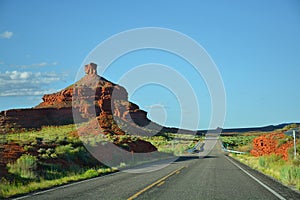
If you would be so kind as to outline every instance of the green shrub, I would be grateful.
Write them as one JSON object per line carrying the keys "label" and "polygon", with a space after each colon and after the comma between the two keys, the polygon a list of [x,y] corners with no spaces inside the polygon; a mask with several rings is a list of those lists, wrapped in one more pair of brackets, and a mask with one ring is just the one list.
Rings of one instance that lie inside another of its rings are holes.
{"label": "green shrub", "polygon": [[9,163],[7,164],[8,170],[11,173],[19,176],[23,178],[28,178],[32,179],[36,178],[36,174],[35,171],[37,167],[37,161],[38,161],[36,157],[31,155],[25,154],[24,154],[13,163]]}
{"label": "green shrub", "polygon": [[289,136],[285,136],[284,138],[278,140],[276,147],[277,147],[277,148],[286,143],[293,140],[293,137]]}
{"label": "green shrub", "polygon": [[280,177],[282,181],[290,185],[293,185],[300,184],[296,182],[298,181],[299,183],[300,177],[300,167],[293,166],[289,165],[290,166],[283,166],[280,171]]}
{"label": "green shrub", "polygon": [[55,150],[51,148],[48,148],[46,151],[46,153],[50,155],[51,154],[55,152]]}
{"label": "green shrub", "polygon": [[84,174],[84,175],[86,178],[90,178],[93,177],[98,176],[98,174],[97,170],[93,169],[91,169],[87,170]]}
{"label": "green shrub", "polygon": [[262,167],[266,167],[267,165],[267,163],[265,157],[259,157],[259,165]]}
{"label": "green shrub", "polygon": [[25,151],[30,151],[34,150],[34,147],[30,145],[25,145],[24,148]]}
{"label": "green shrub", "polygon": [[74,149],[71,144],[69,144],[67,145],[57,146],[55,149],[55,153],[59,155],[66,154],[70,153],[72,149],[73,150]]}
{"label": "green shrub", "polygon": [[40,150],[39,148],[37,152],[41,154],[42,154],[46,153],[46,149],[44,148],[40,148]]}
{"label": "green shrub", "polygon": [[47,154],[43,154],[42,153],[41,158],[45,159],[49,159],[49,155]]}
{"label": "green shrub", "polygon": [[266,157],[267,164],[274,163],[276,163],[282,161],[282,157],[280,155],[272,154],[271,155]]}
{"label": "green shrub", "polygon": [[52,158],[57,158],[58,157],[56,153],[53,153],[49,156]]}

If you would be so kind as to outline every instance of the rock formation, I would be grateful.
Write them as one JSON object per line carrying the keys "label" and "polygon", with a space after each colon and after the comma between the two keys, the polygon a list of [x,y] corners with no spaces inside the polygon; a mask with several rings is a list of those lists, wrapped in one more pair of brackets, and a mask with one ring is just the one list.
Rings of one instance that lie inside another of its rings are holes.
{"label": "rock formation", "polygon": [[128,101],[128,93],[124,88],[109,81],[97,75],[97,64],[91,63],[84,67],[86,75],[76,83],[56,93],[51,94],[47,94],[42,97],[43,102],[31,109],[14,109],[0,112],[0,130],[2,134],[14,128],[40,128],[41,126],[54,125],[63,125],[73,123],[73,114],[74,112],[78,113],[79,117],[82,121],[86,121],[90,118],[100,116],[103,118],[108,118],[112,115],[134,125],[144,126],[150,123],[150,122],[145,111],[140,110],[138,106]]}
{"label": "rock formation", "polygon": [[292,140],[288,140],[287,136],[284,135],[286,134],[280,133],[270,133],[272,134],[263,135],[258,137],[253,140],[253,148],[250,153],[255,156],[260,156],[274,154],[281,156],[283,159],[288,160],[288,149],[292,147],[294,145],[293,144]]}

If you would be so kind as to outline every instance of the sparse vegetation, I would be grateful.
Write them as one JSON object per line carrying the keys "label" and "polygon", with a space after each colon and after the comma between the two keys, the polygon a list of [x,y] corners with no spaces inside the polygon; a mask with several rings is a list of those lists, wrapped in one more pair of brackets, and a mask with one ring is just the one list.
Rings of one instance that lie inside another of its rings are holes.
{"label": "sparse vegetation", "polygon": [[24,154],[13,163],[9,163],[7,164],[8,170],[9,172],[22,178],[34,179],[38,176],[36,175],[37,163],[37,158],[34,156],[26,154]]}
{"label": "sparse vegetation", "polygon": [[12,182],[8,179],[2,178],[1,183],[1,191],[0,195],[5,198],[18,194],[23,194],[37,190],[43,189],[68,183],[98,176],[102,174],[106,174],[118,170],[115,168],[100,168],[98,169],[94,169],[82,170],[78,172],[71,173],[66,176],[54,179],[49,179],[51,180],[44,179],[32,181],[28,182],[29,181],[20,180]]}
{"label": "sparse vegetation", "polygon": [[19,145],[21,149],[23,145],[24,153],[14,161],[7,163],[8,174],[1,178],[0,188],[0,197],[8,197],[13,195],[25,193],[44,188],[64,184],[68,182],[89,178],[114,171],[116,171],[105,166],[91,156],[84,146],[80,139],[73,133],[75,129],[73,125],[66,125],[68,126],[52,127],[43,127],[40,131],[35,130],[15,133],[5,135],[6,139],[4,144],[9,146],[10,144]]}
{"label": "sparse vegetation", "polygon": [[278,180],[287,185],[294,187],[299,190],[300,190],[300,168],[299,164],[297,165],[292,161],[288,161],[288,162],[284,160],[279,156],[277,156],[274,154],[267,156],[262,156],[258,158],[254,157],[250,155],[238,155],[232,154],[231,156],[235,158],[241,162],[257,170]]}
{"label": "sparse vegetation", "polygon": [[[233,157],[243,163],[257,170],[278,180],[282,183],[300,190],[300,143],[298,140],[297,147],[297,151],[298,153],[296,158],[294,158],[293,153],[293,148],[288,148],[288,159],[284,159],[282,155],[274,153],[257,157],[249,154],[252,148],[252,140],[258,136],[256,133],[256,136],[232,136],[222,137],[222,141],[225,147],[248,153],[243,155],[239,154],[229,154]],[[279,137],[274,137],[278,135],[274,135],[273,139],[277,140],[276,148],[279,148],[292,140],[291,136]],[[285,130],[295,127],[294,125],[282,128]],[[276,131],[279,133],[281,131]]]}
{"label": "sparse vegetation", "polygon": [[223,144],[225,148],[229,149],[236,150],[243,152],[250,152],[250,151],[252,148],[252,142],[255,137],[258,137],[255,135],[240,135],[238,136],[222,136],[221,139]]}
{"label": "sparse vegetation", "polygon": [[165,133],[165,135],[163,136],[143,137],[143,139],[150,142],[155,146],[157,147],[159,152],[172,153],[175,155],[179,155],[183,154],[186,150],[192,148],[195,144],[196,142],[204,140],[204,138],[202,137],[192,135],[184,134]]}

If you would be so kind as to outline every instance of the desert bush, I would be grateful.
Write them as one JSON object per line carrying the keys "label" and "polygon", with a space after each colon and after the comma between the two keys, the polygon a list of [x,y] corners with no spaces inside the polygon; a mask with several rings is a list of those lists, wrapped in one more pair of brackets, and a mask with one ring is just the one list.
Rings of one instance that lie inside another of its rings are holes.
{"label": "desert bush", "polygon": [[46,153],[46,149],[44,148],[40,148],[40,150],[39,148],[37,152],[41,154],[42,154]]}
{"label": "desert bush", "polygon": [[46,151],[47,154],[50,155],[55,152],[55,150],[51,148],[48,148]]}
{"label": "desert bush", "polygon": [[259,165],[262,167],[266,167],[267,165],[267,163],[265,157],[259,157]]}
{"label": "desert bush", "polygon": [[86,178],[90,178],[93,177],[98,176],[98,174],[97,170],[93,169],[91,169],[87,170],[84,174],[84,175]]}
{"label": "desert bush", "polygon": [[288,136],[287,136],[283,138],[278,140],[276,147],[277,147],[277,148],[286,143],[294,139],[292,138],[294,137]]}
{"label": "desert bush", "polygon": [[237,151],[244,152],[250,152],[253,148],[253,144],[251,143],[246,144],[248,145],[239,146],[237,147]]}
{"label": "desert bush", "polygon": [[71,144],[66,145],[58,146],[55,148],[55,153],[59,155],[62,155],[70,153],[74,148],[73,148]]}
{"label": "desert bush", "polygon": [[253,140],[256,136],[246,136],[240,135],[242,136],[222,136],[221,139],[223,143],[223,145],[227,148],[235,148],[233,149],[241,148],[239,147],[250,145],[245,149],[247,150],[251,149],[249,148],[252,148],[251,144]]}
{"label": "desert bush", "polygon": [[25,151],[33,151],[35,148],[33,146],[29,145],[25,145],[24,148]]}
{"label": "desert bush", "polygon": [[41,157],[43,159],[49,159],[50,158],[48,154],[42,154]]}
{"label": "desert bush", "polygon": [[53,153],[49,156],[52,158],[57,158],[58,157],[56,153]]}
{"label": "desert bush", "polygon": [[23,178],[28,178],[33,179],[37,177],[35,171],[37,167],[37,161],[38,161],[36,157],[31,155],[25,154],[24,154],[13,163],[8,163],[7,166],[10,173],[17,175]]}
{"label": "desert bush", "polygon": [[300,176],[300,167],[289,165],[285,165],[287,166],[283,166],[280,171],[280,177],[282,181],[290,185],[294,185],[299,184]]}

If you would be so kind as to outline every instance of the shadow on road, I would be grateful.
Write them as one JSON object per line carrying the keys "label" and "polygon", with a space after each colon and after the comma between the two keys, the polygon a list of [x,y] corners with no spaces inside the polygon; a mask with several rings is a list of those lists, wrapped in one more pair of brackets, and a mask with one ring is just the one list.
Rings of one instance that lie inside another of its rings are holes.
{"label": "shadow on road", "polygon": [[173,162],[182,162],[195,159],[199,159],[199,156],[179,156],[181,157],[177,157],[179,158],[175,161]]}
{"label": "shadow on road", "polygon": [[218,156],[204,156],[203,158],[205,159],[210,158],[218,158]]}

